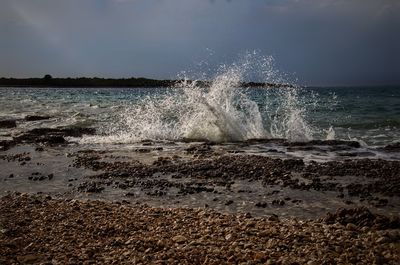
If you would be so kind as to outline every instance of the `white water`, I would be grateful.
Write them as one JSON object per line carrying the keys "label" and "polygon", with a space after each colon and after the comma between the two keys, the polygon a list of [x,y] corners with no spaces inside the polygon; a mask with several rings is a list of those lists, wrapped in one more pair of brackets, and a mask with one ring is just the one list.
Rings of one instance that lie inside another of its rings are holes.
{"label": "white water", "polygon": [[[277,138],[283,138],[295,141],[303,141],[313,139],[313,130],[306,120],[306,108],[299,99],[298,92],[301,88],[291,87],[282,87],[274,98],[274,103],[279,105],[273,109],[270,105],[272,99],[268,97],[263,99],[265,103],[262,108],[245,93],[245,89],[240,88],[240,83],[257,73],[263,82],[278,83],[285,83],[282,77],[274,67],[272,58],[259,56],[255,53],[249,53],[238,62],[228,66],[224,65],[219,68],[218,73],[213,79],[210,87],[200,87],[196,81],[192,83],[185,81],[177,85],[168,94],[149,96],[127,107],[121,115],[121,119],[112,124],[106,136],[89,136],[79,140],[84,143],[131,143],[148,139],[155,140],[170,140],[177,141],[185,139],[213,141],[217,142],[242,141],[250,139]],[[268,119],[263,119],[263,114],[268,117]]]}

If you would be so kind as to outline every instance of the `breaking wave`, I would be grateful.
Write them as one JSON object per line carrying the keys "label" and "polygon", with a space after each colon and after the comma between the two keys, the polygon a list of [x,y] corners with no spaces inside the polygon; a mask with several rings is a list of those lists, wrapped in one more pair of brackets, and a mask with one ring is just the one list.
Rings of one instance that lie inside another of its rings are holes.
{"label": "breaking wave", "polygon": [[[308,107],[315,103],[301,100],[299,94],[303,88],[294,85],[269,88],[244,88],[240,86],[247,80],[253,78],[268,83],[288,83],[274,66],[274,59],[270,57],[264,57],[252,52],[245,55],[236,62],[230,65],[222,65],[216,70],[216,74],[206,87],[202,81],[188,81],[186,76],[182,82],[164,92],[145,96],[138,101],[131,104],[120,114],[120,120],[111,122],[105,136],[87,137],[80,140],[84,142],[122,143],[135,142],[146,140],[170,140],[175,141],[186,140],[203,140],[219,142],[225,142],[244,141],[250,139],[283,138],[294,141],[304,141],[312,139],[315,131],[306,118]],[[254,90],[267,89],[267,93],[257,94]]]}

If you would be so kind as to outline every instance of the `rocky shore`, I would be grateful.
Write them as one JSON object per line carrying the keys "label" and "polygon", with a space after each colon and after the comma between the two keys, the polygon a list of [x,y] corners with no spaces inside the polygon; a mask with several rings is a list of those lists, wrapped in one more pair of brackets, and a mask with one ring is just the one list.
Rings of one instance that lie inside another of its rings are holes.
{"label": "rocky shore", "polygon": [[49,196],[38,196],[22,194],[12,194],[0,198],[0,264],[7,264],[400,264],[400,228],[398,220],[389,221],[384,217],[373,214],[366,209],[342,210],[318,220],[303,220],[291,219],[281,220],[275,216],[267,218],[253,218],[250,214],[238,215],[224,214],[205,209],[164,209],[108,202],[53,199]]}
{"label": "rocky shore", "polygon": [[[379,148],[363,148],[357,141],[327,141],[291,142],[281,139],[250,140],[236,143],[195,142],[191,141],[173,142],[144,141],[130,145],[100,145],[90,146],[78,144],[71,139],[97,134],[94,129],[77,127],[38,128],[19,132],[0,142],[0,264],[320,264],[400,264],[400,160],[398,143]],[[9,130],[26,122],[46,120],[49,116],[28,116],[22,120],[4,120],[0,126]]]}

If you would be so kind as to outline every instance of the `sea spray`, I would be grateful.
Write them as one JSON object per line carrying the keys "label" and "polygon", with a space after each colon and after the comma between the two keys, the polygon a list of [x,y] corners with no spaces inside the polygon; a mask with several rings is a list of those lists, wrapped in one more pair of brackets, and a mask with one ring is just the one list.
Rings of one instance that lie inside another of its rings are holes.
{"label": "sea spray", "polygon": [[[302,88],[292,85],[272,88],[244,88],[240,85],[245,81],[254,78],[267,83],[287,83],[280,73],[275,69],[273,58],[260,56],[255,53],[248,53],[237,62],[229,65],[221,65],[207,87],[201,82],[184,80],[165,92],[149,95],[126,107],[120,115],[120,119],[110,126],[105,136],[97,137],[87,137],[81,140],[85,142],[122,143],[136,142],[148,139],[177,141],[186,140],[195,140],[221,142],[229,142],[244,141],[250,139],[283,138],[295,141],[304,141],[312,139],[314,131],[306,119],[307,115],[307,103],[298,96]],[[253,95],[260,89],[272,91],[264,98],[254,99]]]}
{"label": "sea spray", "polygon": [[[276,91],[274,96],[270,95],[266,101],[265,112],[268,118],[269,130],[273,138],[282,138],[294,141],[305,141],[313,139],[314,130],[306,120],[307,112],[307,104],[302,100],[300,100],[299,94],[300,88],[292,87],[290,88],[280,88]],[[271,104],[275,100],[275,104]]]}
{"label": "sea spray", "polygon": [[202,87],[196,82],[183,81],[175,87],[167,94],[159,98],[147,98],[138,104],[133,105],[125,114],[124,118],[127,128],[126,132],[122,132],[121,137],[136,141],[145,139],[162,140],[179,140],[186,139],[216,141],[216,142],[239,141],[254,138],[266,138],[271,136],[264,128],[261,113],[257,105],[240,87],[246,65],[239,65],[235,64],[214,78],[209,87]]}

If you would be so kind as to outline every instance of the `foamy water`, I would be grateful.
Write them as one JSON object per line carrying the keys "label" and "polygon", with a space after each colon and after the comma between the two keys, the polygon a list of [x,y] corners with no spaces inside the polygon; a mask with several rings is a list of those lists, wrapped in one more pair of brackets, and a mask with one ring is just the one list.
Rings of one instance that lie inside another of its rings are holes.
{"label": "foamy water", "polygon": [[276,77],[277,73],[273,68],[272,58],[255,58],[252,53],[237,63],[227,66],[220,67],[217,75],[213,78],[210,86],[205,88],[197,82],[190,82],[184,81],[172,88],[168,94],[148,96],[132,105],[126,107],[115,127],[111,125],[105,136],[88,137],[81,139],[81,142],[101,142],[108,143],[113,142],[130,143],[149,139],[154,140],[204,140],[218,142],[231,142],[244,141],[250,139],[283,138],[293,141],[304,141],[313,139],[314,129],[305,119],[308,104],[302,101],[298,94],[301,89],[300,87],[281,87],[274,95],[265,93],[262,101],[267,104],[260,104],[251,98],[241,86],[249,72],[257,69],[258,73],[265,74],[263,81],[273,83],[282,82],[281,78]]}

